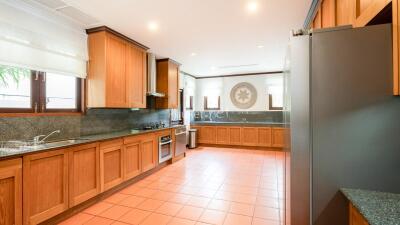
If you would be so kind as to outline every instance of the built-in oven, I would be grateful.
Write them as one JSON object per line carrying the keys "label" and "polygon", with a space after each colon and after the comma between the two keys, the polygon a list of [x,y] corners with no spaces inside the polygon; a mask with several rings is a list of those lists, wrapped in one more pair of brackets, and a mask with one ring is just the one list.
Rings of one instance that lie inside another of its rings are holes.
{"label": "built-in oven", "polygon": [[167,135],[159,137],[159,163],[165,162],[166,161],[172,158],[173,154],[173,150],[172,141],[171,135]]}

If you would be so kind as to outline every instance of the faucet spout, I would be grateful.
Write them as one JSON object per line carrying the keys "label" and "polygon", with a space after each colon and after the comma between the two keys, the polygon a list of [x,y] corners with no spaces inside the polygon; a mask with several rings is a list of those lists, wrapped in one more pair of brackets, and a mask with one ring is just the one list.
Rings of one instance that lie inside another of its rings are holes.
{"label": "faucet spout", "polygon": [[[61,131],[60,130],[56,130],[52,132],[47,135],[39,135],[34,137],[33,139],[34,145],[36,145],[44,143],[44,141],[54,134],[58,133],[57,134],[61,133]],[[41,138],[43,137],[43,139],[39,139]]]}

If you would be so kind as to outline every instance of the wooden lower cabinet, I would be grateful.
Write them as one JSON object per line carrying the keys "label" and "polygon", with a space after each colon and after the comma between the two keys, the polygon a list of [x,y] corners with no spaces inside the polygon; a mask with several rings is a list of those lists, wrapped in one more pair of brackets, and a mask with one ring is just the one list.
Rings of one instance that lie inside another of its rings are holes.
{"label": "wooden lower cabinet", "polygon": [[228,144],[230,143],[229,132],[229,128],[227,127],[216,127],[216,144]]}
{"label": "wooden lower cabinet", "polygon": [[23,157],[23,210],[24,224],[28,225],[37,224],[42,222],[68,209],[69,205],[68,196],[68,152],[62,149],[37,154],[27,155]]}
{"label": "wooden lower cabinet", "polygon": [[142,170],[141,161],[141,139],[140,135],[139,137],[133,136],[135,137],[131,137],[124,139],[124,146],[123,153],[125,162],[124,163],[124,168],[123,172],[124,176],[124,180],[128,180],[135,177],[140,174]]}
{"label": "wooden lower cabinet", "polygon": [[81,203],[95,196],[100,193],[100,152],[98,143],[93,143],[91,144],[83,145],[75,147],[69,149],[69,206],[72,207]]}
{"label": "wooden lower cabinet", "polygon": [[19,158],[0,162],[0,224],[5,225],[22,225],[22,159]]}
{"label": "wooden lower cabinet", "polygon": [[241,145],[242,143],[242,137],[241,133],[242,129],[241,127],[228,127],[229,133],[229,144],[232,145]]}
{"label": "wooden lower cabinet", "polygon": [[141,158],[142,172],[145,172],[155,167],[158,163],[158,140],[157,140],[155,135],[153,134],[147,134],[142,136],[141,145]]}
{"label": "wooden lower cabinet", "polygon": [[216,127],[214,126],[200,126],[202,127],[197,127],[198,131],[198,141],[199,143],[210,144],[215,144],[216,142]]}
{"label": "wooden lower cabinet", "polygon": [[285,141],[285,128],[272,128],[272,147],[284,147]]}
{"label": "wooden lower cabinet", "polygon": [[103,192],[123,182],[123,139],[118,139],[116,140],[108,141],[100,143],[100,171],[101,191]]}
{"label": "wooden lower cabinet", "polygon": [[369,225],[369,224],[365,219],[354,206],[350,203],[349,204],[349,225]]}
{"label": "wooden lower cabinet", "polygon": [[242,130],[242,145],[247,146],[257,146],[258,144],[258,128],[250,127],[243,127]]}
{"label": "wooden lower cabinet", "polygon": [[258,144],[259,146],[270,147],[272,146],[272,129],[274,129],[269,127],[267,128],[257,128],[258,132]]}

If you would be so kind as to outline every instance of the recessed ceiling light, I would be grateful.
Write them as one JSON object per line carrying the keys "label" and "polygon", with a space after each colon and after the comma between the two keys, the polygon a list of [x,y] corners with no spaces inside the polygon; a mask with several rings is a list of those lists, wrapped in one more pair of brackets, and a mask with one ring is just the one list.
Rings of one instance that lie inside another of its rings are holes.
{"label": "recessed ceiling light", "polygon": [[190,56],[196,56],[198,54],[194,52],[190,54],[192,55]]}
{"label": "recessed ceiling light", "polygon": [[157,31],[159,27],[158,23],[154,21],[152,21],[148,23],[148,29],[151,31]]}
{"label": "recessed ceiling light", "polygon": [[258,3],[255,1],[249,1],[247,4],[247,10],[252,13],[256,12],[258,8]]}
{"label": "recessed ceiling light", "polygon": [[260,49],[265,47],[262,45],[259,45],[256,47]]}

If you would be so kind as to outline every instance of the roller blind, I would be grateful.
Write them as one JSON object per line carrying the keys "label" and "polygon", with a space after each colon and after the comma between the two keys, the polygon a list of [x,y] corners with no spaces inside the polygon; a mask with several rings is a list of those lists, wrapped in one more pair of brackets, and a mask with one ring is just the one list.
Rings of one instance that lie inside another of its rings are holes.
{"label": "roller blind", "polygon": [[88,59],[87,44],[87,37],[84,28],[55,13],[50,12],[42,8],[32,6],[16,0],[0,0],[0,64],[16,66],[41,71],[73,76],[82,78],[86,78],[86,63]]}

